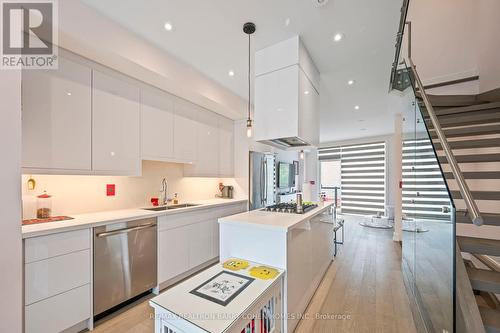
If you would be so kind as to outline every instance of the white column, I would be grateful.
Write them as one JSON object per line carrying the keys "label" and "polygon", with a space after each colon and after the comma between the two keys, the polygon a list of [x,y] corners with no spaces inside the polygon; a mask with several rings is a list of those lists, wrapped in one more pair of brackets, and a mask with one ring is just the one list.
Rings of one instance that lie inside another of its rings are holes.
{"label": "white column", "polygon": [[0,151],[2,155],[0,166],[0,182],[1,186],[0,205],[0,321],[0,332],[21,333],[23,321],[22,289],[23,285],[22,268],[23,263],[22,252],[21,225],[21,171],[20,167],[21,153],[21,73],[17,70],[0,70],[0,129]]}
{"label": "white column", "polygon": [[402,190],[400,187],[402,179],[402,133],[403,119],[402,114],[395,114],[392,150],[392,163],[393,167],[392,174],[388,176],[393,178],[392,187],[393,185],[394,205],[394,228],[393,241],[402,241]]}

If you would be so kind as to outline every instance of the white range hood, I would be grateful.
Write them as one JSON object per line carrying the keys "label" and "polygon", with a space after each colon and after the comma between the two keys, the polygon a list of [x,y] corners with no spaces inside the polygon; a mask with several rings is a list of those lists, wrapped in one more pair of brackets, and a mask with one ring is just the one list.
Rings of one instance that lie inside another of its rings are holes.
{"label": "white range hood", "polygon": [[319,146],[319,73],[299,37],[299,35],[256,52],[255,57],[255,90],[254,139],[258,141],[285,149],[301,149],[308,146]]}

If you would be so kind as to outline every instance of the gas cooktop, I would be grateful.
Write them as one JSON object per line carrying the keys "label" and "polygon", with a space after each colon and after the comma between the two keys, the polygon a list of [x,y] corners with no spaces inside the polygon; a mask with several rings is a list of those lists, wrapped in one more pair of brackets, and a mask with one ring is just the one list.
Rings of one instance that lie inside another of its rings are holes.
{"label": "gas cooktop", "polygon": [[[268,206],[263,210],[271,212],[290,213],[295,213],[299,214],[297,211],[297,204],[295,203],[282,203],[274,205]],[[300,213],[304,213],[318,207],[318,205],[314,204],[303,204],[303,212]]]}

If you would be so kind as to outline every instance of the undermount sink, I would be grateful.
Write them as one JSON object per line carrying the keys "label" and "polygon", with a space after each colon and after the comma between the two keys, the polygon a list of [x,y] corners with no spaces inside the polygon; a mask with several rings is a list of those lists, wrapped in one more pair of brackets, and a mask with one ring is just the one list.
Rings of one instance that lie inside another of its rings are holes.
{"label": "undermount sink", "polygon": [[198,206],[198,204],[176,204],[178,205],[164,206],[148,208],[143,208],[144,210],[155,211],[161,211],[174,209],[191,207]]}

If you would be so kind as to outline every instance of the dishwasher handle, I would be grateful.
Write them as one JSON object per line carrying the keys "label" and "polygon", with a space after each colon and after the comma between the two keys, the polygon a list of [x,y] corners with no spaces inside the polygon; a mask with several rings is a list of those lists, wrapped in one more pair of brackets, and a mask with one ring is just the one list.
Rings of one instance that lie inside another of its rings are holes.
{"label": "dishwasher handle", "polygon": [[157,227],[155,223],[151,223],[149,224],[143,225],[127,228],[120,229],[112,231],[99,233],[95,235],[98,238],[100,238],[114,235],[127,233],[133,231],[140,230],[153,227]]}

